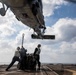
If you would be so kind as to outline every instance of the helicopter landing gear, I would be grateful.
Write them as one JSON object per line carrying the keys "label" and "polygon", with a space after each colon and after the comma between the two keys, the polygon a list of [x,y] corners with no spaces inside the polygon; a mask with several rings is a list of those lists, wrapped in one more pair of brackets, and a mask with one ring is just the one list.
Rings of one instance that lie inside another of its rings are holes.
{"label": "helicopter landing gear", "polygon": [[5,15],[7,11],[8,7],[7,8],[5,11],[5,7],[3,3],[2,2],[3,8],[0,8],[0,14],[1,16],[5,16]]}
{"label": "helicopter landing gear", "polygon": [[5,16],[5,12],[6,12],[4,8],[1,8],[0,11],[1,16]]}

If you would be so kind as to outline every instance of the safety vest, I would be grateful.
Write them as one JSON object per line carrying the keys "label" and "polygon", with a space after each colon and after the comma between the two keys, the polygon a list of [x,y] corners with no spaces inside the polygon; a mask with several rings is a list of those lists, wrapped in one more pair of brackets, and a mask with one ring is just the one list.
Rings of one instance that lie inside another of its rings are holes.
{"label": "safety vest", "polygon": [[41,51],[41,50],[37,48],[39,50],[36,51],[36,55],[39,55]]}

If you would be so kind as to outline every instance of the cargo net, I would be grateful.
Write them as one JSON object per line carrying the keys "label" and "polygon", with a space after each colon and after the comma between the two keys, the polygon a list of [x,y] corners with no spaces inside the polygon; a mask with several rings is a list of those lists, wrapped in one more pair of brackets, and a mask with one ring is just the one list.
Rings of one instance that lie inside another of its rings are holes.
{"label": "cargo net", "polygon": [[22,61],[18,63],[17,68],[21,70],[36,70],[36,60],[34,55],[32,54],[25,54],[27,55],[20,60]]}

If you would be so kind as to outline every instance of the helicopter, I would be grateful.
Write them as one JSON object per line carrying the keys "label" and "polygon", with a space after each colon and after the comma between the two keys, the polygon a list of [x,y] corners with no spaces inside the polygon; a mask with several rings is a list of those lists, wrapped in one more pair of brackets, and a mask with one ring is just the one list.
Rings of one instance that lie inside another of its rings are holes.
{"label": "helicopter", "polygon": [[0,3],[2,3],[2,8],[0,8],[0,14],[1,16],[5,16],[8,9],[9,7],[10,9],[14,14],[17,20],[22,22],[22,23],[26,25],[34,30],[34,33],[30,36],[34,39],[55,39],[55,35],[44,35],[46,28],[44,18],[42,8],[43,10],[42,0],[13,0],[15,1],[11,0],[0,0]]}
{"label": "helicopter", "polygon": [[[0,3],[2,3],[2,8],[0,8],[0,14],[1,16],[5,16],[8,9],[9,7],[10,9],[14,14],[17,20],[22,22],[22,23],[26,25],[34,30],[34,33],[30,36],[34,39],[55,39],[55,35],[44,35],[46,28],[44,19],[43,10],[42,0],[13,0],[15,1],[11,0],[0,0]],[[73,3],[76,2],[76,0],[64,0],[66,1],[73,2]]]}

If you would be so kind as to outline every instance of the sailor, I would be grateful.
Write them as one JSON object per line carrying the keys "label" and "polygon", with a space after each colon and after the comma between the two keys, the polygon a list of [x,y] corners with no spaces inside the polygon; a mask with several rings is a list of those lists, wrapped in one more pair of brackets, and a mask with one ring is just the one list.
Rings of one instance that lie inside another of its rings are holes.
{"label": "sailor", "polygon": [[27,50],[22,46],[20,52],[21,64],[21,69],[24,70],[25,70],[26,62],[26,57],[27,59],[26,54]]}
{"label": "sailor", "polygon": [[17,47],[17,50],[16,50],[13,58],[10,64],[9,65],[6,69],[7,72],[10,68],[11,66],[12,68],[12,66],[16,61],[20,62],[20,47]]}
{"label": "sailor", "polygon": [[20,52],[21,58],[25,57],[26,55],[27,50],[22,46]]}
{"label": "sailor", "polygon": [[40,47],[41,49],[41,44],[38,44],[37,48],[35,48],[34,55],[36,60],[38,64],[38,70],[40,70],[40,54],[41,50]]}

